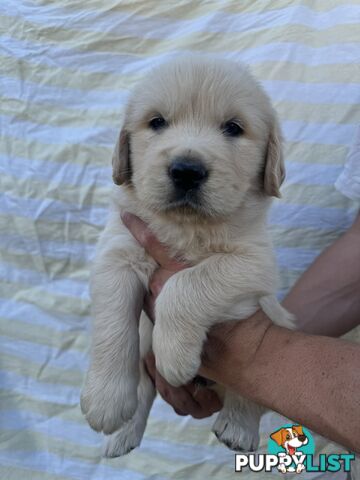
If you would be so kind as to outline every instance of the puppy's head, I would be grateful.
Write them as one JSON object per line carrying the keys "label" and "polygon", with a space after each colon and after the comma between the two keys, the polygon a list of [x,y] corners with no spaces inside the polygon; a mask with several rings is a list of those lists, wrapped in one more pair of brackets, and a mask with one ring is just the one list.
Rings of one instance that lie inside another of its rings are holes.
{"label": "puppy's head", "polygon": [[284,174],[280,129],[275,113],[265,93],[246,69],[236,63],[192,56],[188,58],[181,58],[156,68],[138,85],[129,100],[124,123],[113,158],[113,176],[115,183],[128,185],[141,203],[154,212],[163,215],[182,215],[218,219],[225,219],[240,207],[249,191],[258,191],[261,196],[279,196],[279,190]]}

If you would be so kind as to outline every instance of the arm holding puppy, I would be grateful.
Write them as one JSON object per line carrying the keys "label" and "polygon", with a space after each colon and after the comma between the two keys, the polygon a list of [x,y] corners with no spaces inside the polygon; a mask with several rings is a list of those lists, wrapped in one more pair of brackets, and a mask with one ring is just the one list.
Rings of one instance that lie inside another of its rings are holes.
{"label": "arm holding puppy", "polygon": [[[215,327],[209,334],[203,355],[203,362],[200,370],[201,374],[232,389],[241,395],[308,426],[323,435],[360,453],[360,441],[358,433],[360,379],[358,373],[360,365],[360,346],[342,340],[290,331],[274,325],[260,310],[249,319]],[[360,281],[360,215],[352,228],[320,256],[298,282],[285,300],[284,305],[297,316],[299,326],[309,333],[338,335],[355,326],[360,321],[360,308],[358,296]],[[144,235],[145,225],[134,217],[126,215],[123,219],[124,223],[160,265],[166,256],[166,250],[151,236]],[[153,298],[148,299],[148,311],[152,309],[154,300],[167,280],[176,270],[165,272],[160,268],[155,274],[150,285]]]}

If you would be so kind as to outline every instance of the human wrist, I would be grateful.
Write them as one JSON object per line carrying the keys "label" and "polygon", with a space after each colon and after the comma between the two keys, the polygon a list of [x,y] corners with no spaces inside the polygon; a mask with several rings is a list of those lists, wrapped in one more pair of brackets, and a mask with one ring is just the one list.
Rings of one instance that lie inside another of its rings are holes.
{"label": "human wrist", "polygon": [[205,346],[203,356],[203,363],[200,373],[209,378],[228,387],[232,388],[243,382],[252,363],[267,331],[271,327],[272,323],[268,317],[260,310],[251,317],[247,319],[235,322],[227,322],[212,329],[208,336],[208,340]]}
{"label": "human wrist", "polygon": [[[285,382],[285,387],[279,386],[274,390],[274,382],[277,378],[279,374],[279,367],[283,362],[285,358],[290,357],[293,350],[299,342],[299,337],[304,337],[304,334],[298,333],[271,323],[264,332],[251,360],[243,371],[241,381],[235,382],[232,387],[240,394],[257,403],[278,411],[279,399],[284,398],[288,393],[288,383]],[[300,354],[298,358],[302,358]]]}
{"label": "human wrist", "polygon": [[247,396],[247,391],[253,387],[253,372],[257,364],[259,354],[263,344],[266,340],[274,326],[272,322],[261,309],[251,317],[245,320],[239,322],[239,325],[235,332],[230,345],[231,368],[227,370],[226,382],[226,386],[238,392]]}

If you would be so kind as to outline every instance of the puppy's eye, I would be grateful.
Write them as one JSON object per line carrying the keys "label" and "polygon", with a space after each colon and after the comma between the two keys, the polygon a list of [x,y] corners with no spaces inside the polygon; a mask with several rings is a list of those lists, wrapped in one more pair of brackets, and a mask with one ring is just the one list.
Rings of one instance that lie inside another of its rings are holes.
{"label": "puppy's eye", "polygon": [[237,137],[243,134],[244,132],[243,128],[237,123],[233,121],[229,121],[224,124],[223,129],[223,131],[222,129],[224,135],[231,137]]}
{"label": "puppy's eye", "polygon": [[167,126],[167,123],[165,119],[161,116],[157,116],[157,117],[152,118],[149,123],[149,127],[155,131],[159,130]]}

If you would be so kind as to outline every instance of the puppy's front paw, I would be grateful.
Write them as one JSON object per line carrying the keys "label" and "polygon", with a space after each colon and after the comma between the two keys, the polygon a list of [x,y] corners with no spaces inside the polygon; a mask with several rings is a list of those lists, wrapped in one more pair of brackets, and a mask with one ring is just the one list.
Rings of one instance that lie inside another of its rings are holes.
{"label": "puppy's front paw", "polygon": [[201,354],[202,342],[198,345],[192,343],[187,343],[186,338],[176,330],[171,332],[159,322],[155,324],[153,335],[153,349],[156,360],[156,368],[160,373],[171,385],[176,386],[184,385],[192,380],[196,375],[200,366],[201,360]]}
{"label": "puppy's front paw", "polygon": [[117,376],[109,377],[91,370],[90,370],[87,376],[81,395],[81,408],[90,426],[95,430],[106,434],[110,434],[117,430],[134,415],[137,405],[137,378]]}
{"label": "puppy's front paw", "polygon": [[235,419],[225,411],[221,411],[218,416],[213,426],[212,430],[216,437],[229,448],[236,451],[243,451],[248,452],[257,450],[259,443],[259,439],[258,426],[243,425]]}

